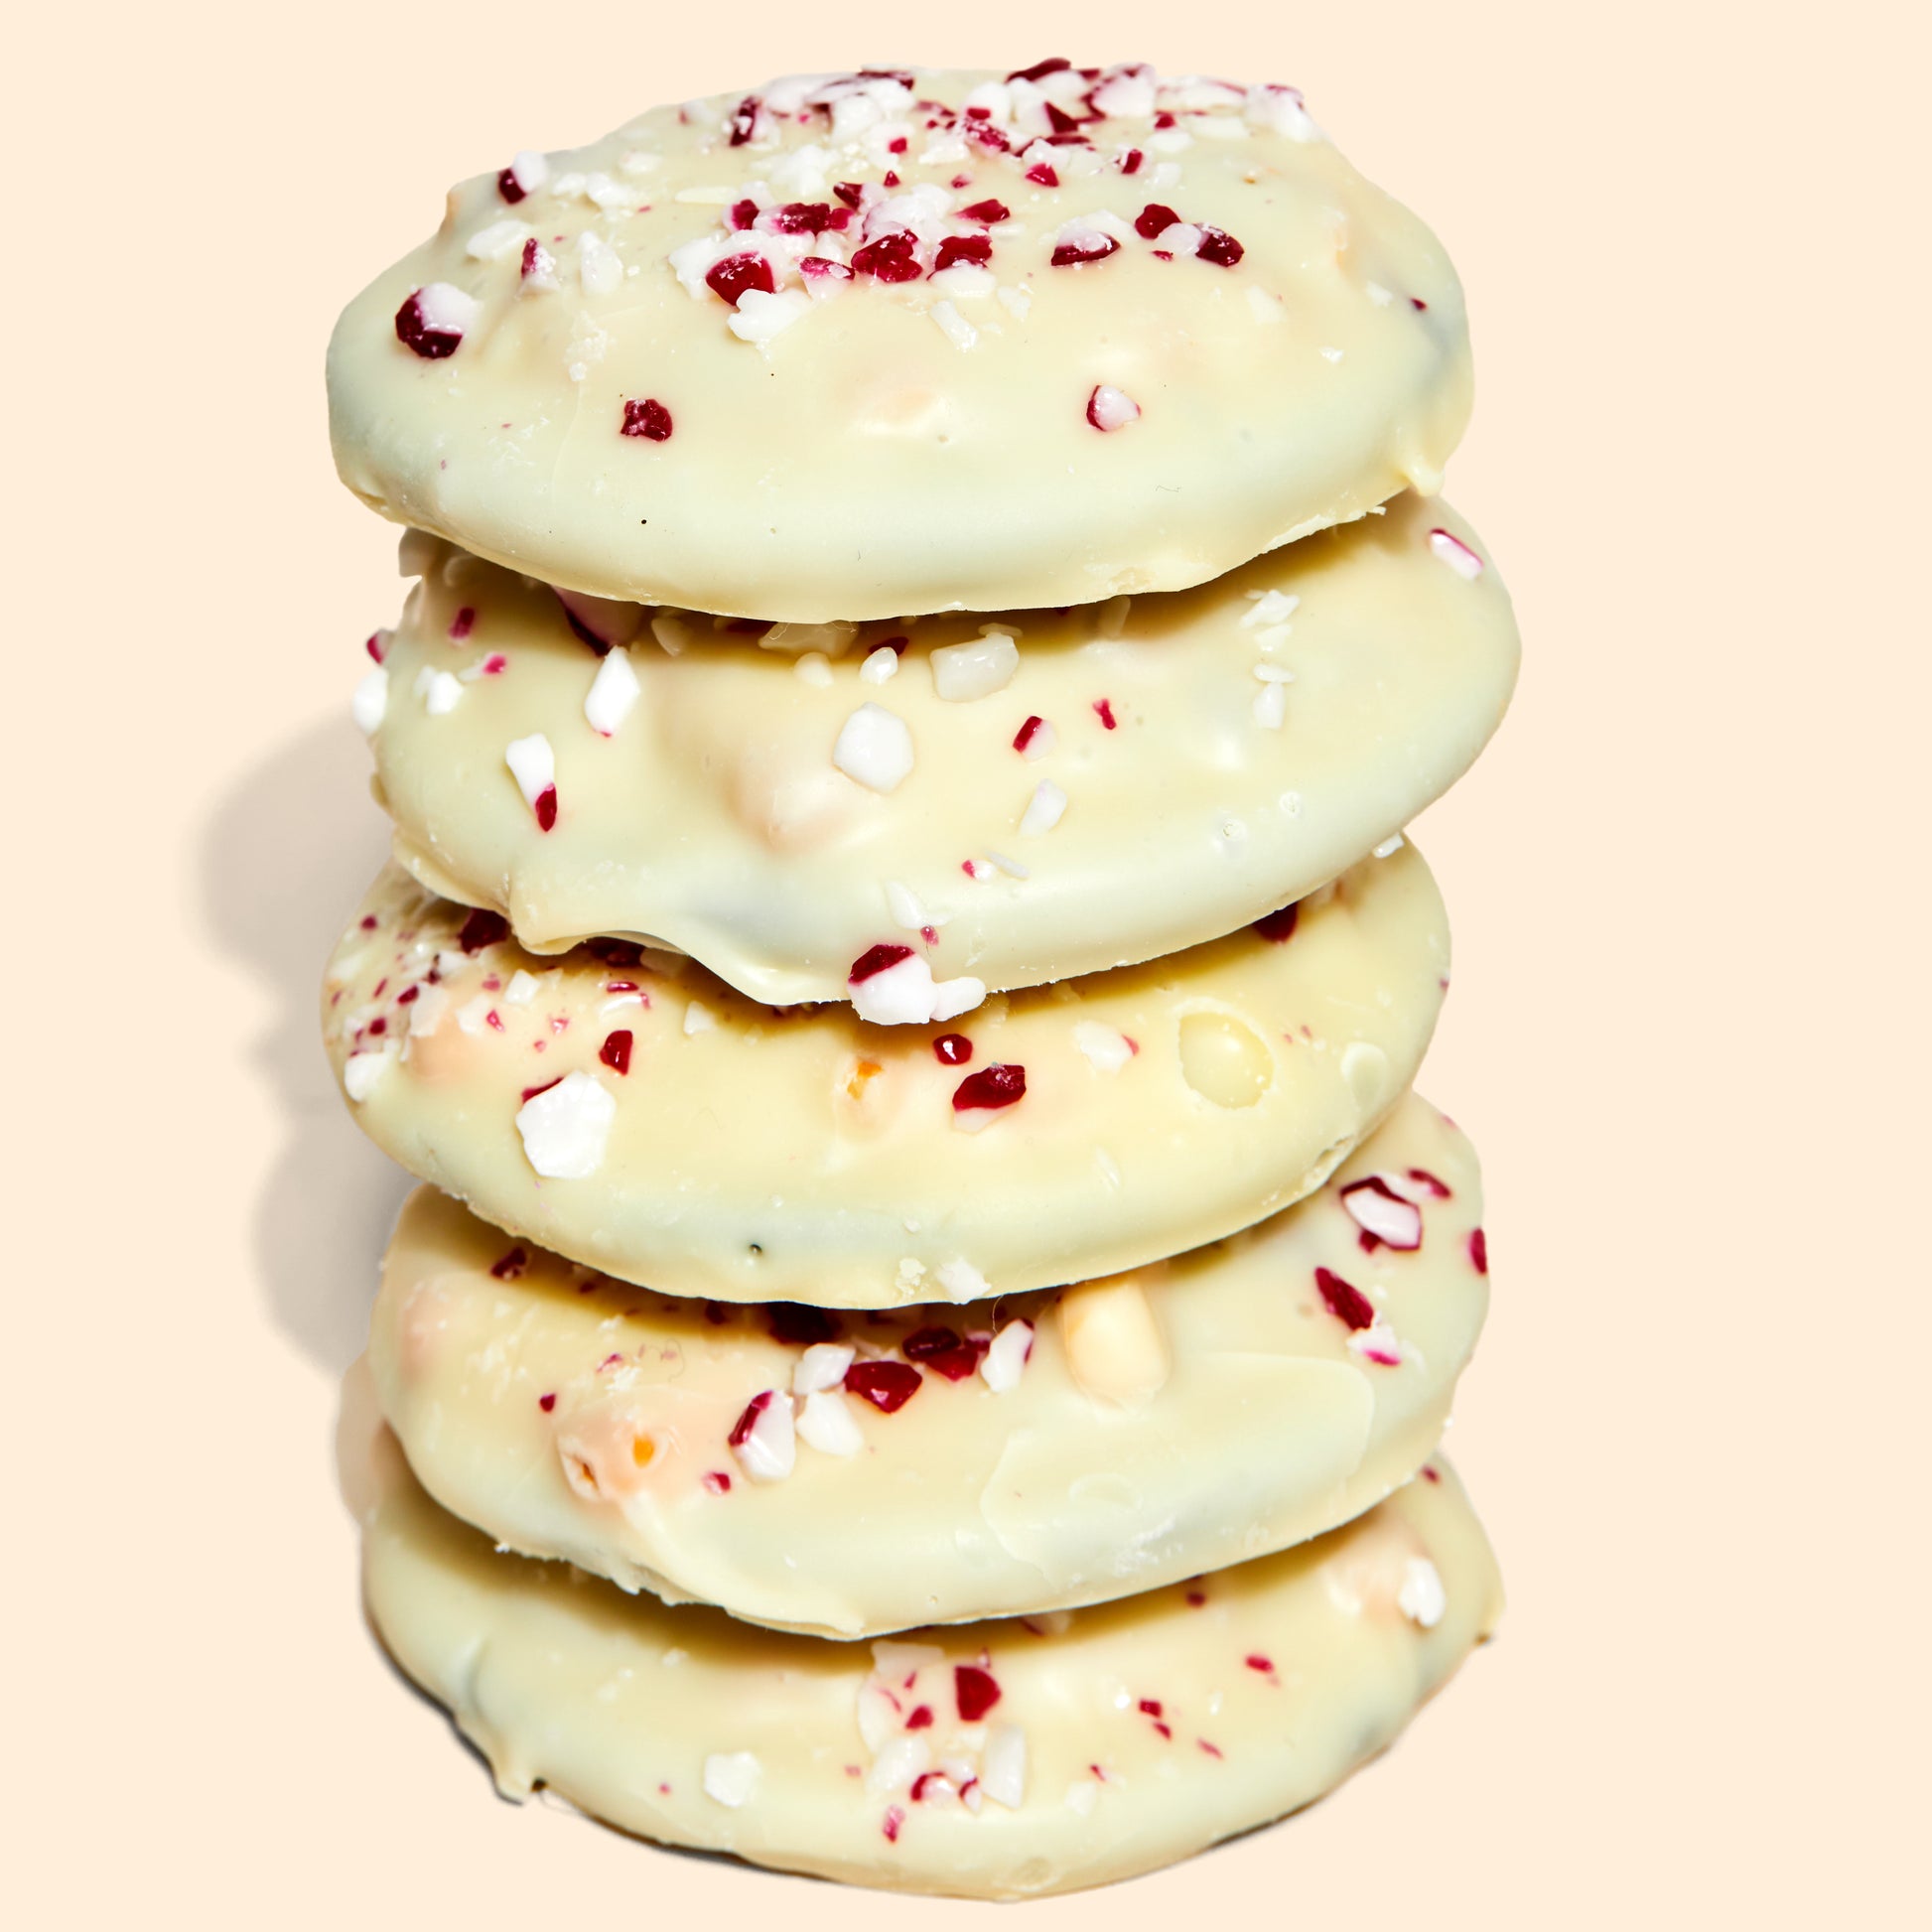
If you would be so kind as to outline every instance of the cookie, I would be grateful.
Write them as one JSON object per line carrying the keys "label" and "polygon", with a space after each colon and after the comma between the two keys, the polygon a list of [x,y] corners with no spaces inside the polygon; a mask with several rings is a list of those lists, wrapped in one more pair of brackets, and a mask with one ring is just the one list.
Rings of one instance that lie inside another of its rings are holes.
{"label": "cookie", "polygon": [[[881,943],[916,946],[941,980],[965,975],[996,989],[1032,985],[1175,951],[1232,930],[1321,884],[1395,832],[1465,770],[1501,718],[1515,675],[1518,642],[1507,596],[1473,532],[1444,508],[1405,494],[1382,515],[1307,539],[1198,590],[1078,609],[870,625],[762,626],[628,607],[571,612],[550,590],[429,539],[405,538],[405,560],[424,577],[358,694],[401,863],[442,895],[504,912],[526,947],[553,952],[593,934],[629,936],[688,952],[751,997],[772,1004],[850,998],[852,965]],[[512,766],[525,753],[541,759],[542,786]]]}
{"label": "cookie", "polygon": [[1309,531],[1356,516],[1408,486],[1433,491],[1469,414],[1471,379],[1462,293],[1440,244],[1422,223],[1357,174],[1311,121],[1295,89],[1044,64],[1020,75],[936,71],[810,76],[645,113],[589,148],[523,155],[453,190],[438,233],[371,283],[341,318],[328,356],[332,438],[344,481],[380,513],[574,591],[772,620],[820,621],[1075,604],[1196,585]]}
{"label": "cookie", "polygon": [[1108,1275],[1222,1238],[1309,1193],[1373,1129],[1414,1077],[1447,985],[1448,937],[1440,897],[1422,860],[1405,845],[1241,933],[1153,963],[986,1000],[952,1023],[880,1027],[841,1005],[770,1010],[748,1001],[688,959],[609,941],[544,960],[515,947],[498,916],[451,905],[388,867],[338,946],[324,986],[325,1041],[358,1123],[387,1154],[499,1227],[615,1276],[677,1296],[858,1308],[972,1301]]}
{"label": "cookie", "polygon": [[1137,1273],[1005,1301],[969,1313],[923,1308],[855,1319],[792,1304],[741,1309],[644,1296],[505,1236],[428,1187],[408,1202],[386,1259],[368,1354],[385,1413],[418,1476],[441,1504],[515,1552],[562,1560],[669,1599],[706,1601],[760,1624],[844,1637],[1066,1607],[1146,1589],[1306,1540],[1361,1513],[1413,1475],[1436,1446],[1488,1304],[1479,1177],[1472,1149],[1444,1117],[1412,1095],[1318,1192],[1243,1235]]}
{"label": "cookie", "polygon": [[977,1623],[863,1645],[762,1631],[704,1607],[667,1607],[567,1568],[504,1555],[426,1497],[386,1434],[378,1441],[364,1527],[364,1590],[374,1627],[403,1672],[450,1711],[511,1798],[543,1786],[583,1811],[646,1838],[870,1886],[980,1897],[1032,1896],[1109,1882],[1163,1865],[1311,1802],[1384,1747],[1496,1622],[1501,1590],[1492,1555],[1454,1476],[1441,1462],[1365,1517],[1290,1552],[1100,1607],[1028,1620]]}

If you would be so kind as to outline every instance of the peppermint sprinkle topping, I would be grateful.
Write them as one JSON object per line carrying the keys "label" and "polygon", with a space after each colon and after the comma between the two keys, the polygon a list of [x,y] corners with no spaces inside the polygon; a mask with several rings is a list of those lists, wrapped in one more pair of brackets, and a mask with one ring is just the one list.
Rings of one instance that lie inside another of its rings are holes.
{"label": "peppermint sprinkle topping", "polygon": [[481,311],[477,300],[449,283],[437,282],[418,287],[403,303],[395,316],[395,333],[400,342],[424,359],[442,359],[454,353]]}
{"label": "peppermint sprinkle topping", "polygon": [[621,434],[624,436],[661,442],[669,439],[673,433],[673,420],[667,406],[653,398],[624,401]]}
{"label": "peppermint sprinkle topping", "polygon": [[794,1417],[789,1398],[774,1390],[766,1390],[754,1397],[730,1433],[729,1444],[751,1480],[762,1482],[782,1480],[790,1475],[795,1465]]}
{"label": "peppermint sprinkle topping", "polygon": [[351,699],[351,714],[355,724],[365,737],[372,737],[381,724],[386,711],[388,691],[388,672],[378,664],[358,681]]}
{"label": "peppermint sprinkle topping", "polygon": [[1018,1385],[1033,1348],[1035,1334],[1034,1323],[1022,1318],[1009,1322],[998,1331],[979,1364],[981,1376],[990,1390],[997,1394],[1009,1392]]}
{"label": "peppermint sprinkle topping", "polygon": [[1042,779],[1036,786],[1022,818],[1019,829],[1023,836],[1039,836],[1053,829],[1064,815],[1068,802],[1067,795],[1061,787],[1049,780]]}
{"label": "peppermint sprinkle topping", "polygon": [[1421,1208],[1392,1188],[1382,1177],[1371,1175],[1341,1188],[1339,1197],[1344,1208],[1362,1231],[1362,1245],[1369,1250],[1380,1244],[1399,1251],[1419,1250],[1424,1235]]}

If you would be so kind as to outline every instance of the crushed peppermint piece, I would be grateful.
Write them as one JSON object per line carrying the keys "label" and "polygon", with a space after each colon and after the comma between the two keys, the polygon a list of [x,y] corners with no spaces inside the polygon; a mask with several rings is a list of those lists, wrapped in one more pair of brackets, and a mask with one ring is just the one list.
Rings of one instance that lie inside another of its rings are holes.
{"label": "crushed peppermint piece", "polygon": [[1115,1029],[1097,1022],[1086,1021],[1075,1024],[1073,1036],[1076,1047],[1096,1070],[1105,1073],[1117,1072],[1137,1054],[1139,1048],[1134,1040]]}
{"label": "crushed peppermint piece", "polygon": [[1429,541],[1433,553],[1466,581],[1473,581],[1483,573],[1484,562],[1471,548],[1446,529],[1438,527],[1429,531]]}
{"label": "crushed peppermint piece", "polygon": [[1117,251],[1121,243],[1097,224],[1090,216],[1066,222],[1055,237],[1050,256],[1050,264],[1055,267],[1078,267],[1103,260]]}
{"label": "crushed peppermint piece", "polygon": [[946,702],[971,702],[998,692],[1010,683],[1020,664],[1016,638],[1011,631],[987,624],[978,638],[956,644],[935,647],[928,655],[935,694]]}
{"label": "crushed peppermint piece", "polygon": [[652,398],[624,401],[621,434],[624,436],[662,442],[669,439],[673,432],[672,416],[664,404]]}
{"label": "crushed peppermint piece", "polygon": [[1325,1267],[1317,1267],[1314,1272],[1317,1290],[1326,1308],[1352,1331],[1367,1329],[1377,1321],[1376,1311],[1366,1296],[1342,1278]]}
{"label": "crushed peppermint piece", "polygon": [[486,261],[500,260],[512,252],[520,253],[530,237],[525,223],[506,217],[488,224],[472,234],[465,246],[465,252],[471,259]]}
{"label": "crushed peppermint piece", "polygon": [[1026,719],[1013,741],[1013,749],[1030,760],[1035,760],[1048,755],[1053,750],[1056,737],[1054,728],[1050,722],[1034,714]]}
{"label": "crushed peppermint piece", "polygon": [[754,1397],[734,1426],[727,1441],[750,1479],[760,1482],[779,1481],[792,1474],[795,1463],[794,1420],[790,1399],[779,1391],[766,1389]]}
{"label": "crushed peppermint piece", "polygon": [[1489,1269],[1485,1234],[1483,1228],[1477,1227],[1470,1232],[1467,1241],[1467,1250],[1472,1266],[1479,1275],[1487,1276]]}
{"label": "crushed peppermint piece", "polygon": [[955,1699],[961,1721],[968,1724],[978,1723],[1001,1701],[1002,1691],[990,1672],[978,1666],[957,1665],[954,1672]]}
{"label": "crushed peppermint piece", "polygon": [[999,1329],[978,1365],[980,1373],[989,1388],[997,1394],[1009,1392],[1018,1385],[1033,1348],[1035,1336],[1034,1323],[1021,1317],[1009,1322]]}
{"label": "crushed peppermint piece", "polygon": [[399,1056],[395,1046],[386,1044],[378,1049],[355,1051],[348,1055],[344,1067],[343,1080],[345,1091],[350,1100],[358,1103],[368,1098],[379,1081]]}
{"label": "crushed peppermint piece", "polygon": [[850,1405],[835,1387],[815,1389],[804,1394],[796,1423],[796,1433],[808,1446],[824,1453],[844,1457],[859,1453],[865,1448],[865,1439]]}
{"label": "crushed peppermint piece", "polygon": [[415,687],[416,693],[423,698],[426,712],[430,717],[447,715],[456,708],[463,694],[463,685],[453,673],[426,666],[419,672]]}
{"label": "crushed peppermint piece", "polygon": [[936,1272],[937,1282],[949,1300],[956,1304],[986,1299],[991,1293],[991,1285],[981,1271],[963,1259],[956,1258],[940,1265]]}
{"label": "crushed peppermint piece", "polygon": [[962,316],[951,300],[941,300],[933,305],[930,311],[931,319],[954,345],[962,351],[969,350],[977,344],[978,330]]}
{"label": "crushed peppermint piece", "polygon": [[602,659],[585,699],[584,714],[592,729],[605,738],[613,736],[627,718],[637,702],[641,689],[627,650],[614,645]]}
{"label": "crushed peppermint piece", "polygon": [[963,1079],[952,1094],[953,1125],[969,1132],[978,1132],[1004,1111],[1024,1099],[1027,1089],[1026,1070],[1021,1064],[994,1062]]}
{"label": "crushed peppermint piece", "polygon": [[761,1767],[757,1756],[747,1750],[733,1753],[714,1753],[707,1756],[703,1765],[702,1784],[706,1795],[721,1805],[735,1809],[740,1808],[756,1796],[759,1783]]}
{"label": "crushed peppermint piece", "polygon": [[756,291],[768,295],[776,292],[776,281],[771,264],[761,251],[755,249],[727,254],[712,264],[702,277],[707,287],[730,307],[737,307],[747,293]]}
{"label": "crushed peppermint piece", "polygon": [[987,1797],[1009,1809],[1018,1809],[1025,1797],[1028,1755],[1026,1733],[1015,1725],[999,1725],[992,1729],[981,1757],[980,1785]]}
{"label": "crushed peppermint piece", "polygon": [[932,1042],[935,1056],[942,1065],[959,1065],[969,1063],[973,1054],[972,1044],[968,1036],[955,1033],[938,1035]]}
{"label": "crushed peppermint piece", "polygon": [[546,735],[534,734],[510,743],[505,750],[505,761],[527,803],[537,818],[540,828],[547,832],[555,822],[557,803],[554,755]]}
{"label": "crushed peppermint piece", "polygon": [[360,678],[351,697],[351,714],[356,727],[366,736],[373,736],[382,723],[386,711],[389,679],[387,672],[379,663]]}
{"label": "crushed peppermint piece", "polygon": [[849,777],[875,791],[890,794],[909,773],[914,762],[911,735],[902,718],[869,701],[853,712],[842,727],[833,749],[832,763]]}
{"label": "crushed peppermint piece", "polygon": [[627,1075],[631,1057],[634,1035],[628,1029],[619,1029],[609,1034],[600,1048],[598,1057],[602,1063],[621,1076]]}
{"label": "crushed peppermint piece", "polygon": [[509,922],[502,913],[489,908],[473,908],[467,914],[458,936],[459,949],[466,955],[473,955],[507,938],[510,931]]}
{"label": "crushed peppermint piece", "polygon": [[1423,1629],[1432,1629],[1441,1621],[1447,1609],[1447,1591],[1439,1571],[1427,1557],[1415,1556],[1406,1561],[1397,1603],[1404,1615]]}
{"label": "crushed peppermint piece", "polygon": [[929,962],[907,945],[886,941],[869,949],[851,968],[848,981],[853,1008],[859,1019],[878,1026],[922,1025],[951,1020],[980,1006],[986,995],[984,982],[970,975],[935,982]]}
{"label": "crushed peppermint piece", "polygon": [[759,345],[765,345],[804,316],[811,307],[811,298],[800,290],[792,289],[770,294],[752,288],[740,298],[737,309],[728,320],[729,331],[739,340]]}
{"label": "crushed peppermint piece", "polygon": [[917,1369],[906,1363],[884,1360],[856,1361],[846,1373],[842,1384],[847,1391],[871,1403],[883,1413],[893,1414],[902,1407],[917,1391],[923,1378]]}
{"label": "crushed peppermint piece", "polygon": [[873,684],[883,684],[896,675],[899,667],[899,653],[888,645],[882,644],[871,651],[861,664],[859,674],[861,680]]}
{"label": "crushed peppermint piece", "polygon": [[1066,792],[1051,780],[1043,779],[1037,783],[1018,827],[1023,836],[1040,836],[1057,826],[1064,814],[1068,801]]}
{"label": "crushed peppermint piece", "polygon": [[718,1026],[717,1016],[710,1009],[697,1000],[693,999],[687,1002],[682,1022],[682,1032],[686,1037],[716,1030]]}
{"label": "crushed peppermint piece", "polygon": [[1270,913],[1254,923],[1253,930],[1273,943],[1284,943],[1294,936],[1299,920],[1299,901],[1294,901]]}
{"label": "crushed peppermint piece", "polygon": [[433,282],[413,290],[395,314],[395,332],[398,340],[421,358],[442,359],[454,353],[481,311],[477,300],[449,283]]}
{"label": "crushed peppermint piece", "polygon": [[849,1344],[828,1340],[814,1341],[803,1350],[792,1376],[792,1392],[801,1397],[840,1387],[856,1356],[856,1350]]}
{"label": "crushed peppermint piece", "polygon": [[540,988],[540,983],[535,976],[522,969],[518,969],[505,986],[503,995],[504,1003],[511,1006],[520,1007],[531,1004]]}
{"label": "crushed peppermint piece", "polygon": [[593,230],[587,229],[579,233],[577,244],[579,277],[586,294],[606,296],[616,293],[622,285],[624,278],[622,261],[614,248]]}
{"label": "crushed peppermint piece", "polygon": [[616,1097],[595,1078],[580,1069],[530,1095],[514,1119],[530,1167],[545,1178],[576,1179],[589,1177],[601,1168],[617,1110]]}
{"label": "crushed peppermint piece", "polygon": [[1105,432],[1115,431],[1138,419],[1142,413],[1139,404],[1122,390],[1110,384],[1099,384],[1092,390],[1085,406],[1086,419],[1095,429]]}
{"label": "crushed peppermint piece", "polygon": [[1418,1205],[1397,1192],[1381,1176],[1371,1175],[1342,1187],[1339,1196],[1342,1206],[1362,1231],[1362,1246],[1372,1251],[1377,1245],[1404,1252],[1420,1249],[1423,1238],[1423,1217]]}
{"label": "crushed peppermint piece", "polygon": [[1378,859],[1384,859],[1392,856],[1403,848],[1405,841],[1403,834],[1399,832],[1389,836],[1372,848],[1371,856]]}

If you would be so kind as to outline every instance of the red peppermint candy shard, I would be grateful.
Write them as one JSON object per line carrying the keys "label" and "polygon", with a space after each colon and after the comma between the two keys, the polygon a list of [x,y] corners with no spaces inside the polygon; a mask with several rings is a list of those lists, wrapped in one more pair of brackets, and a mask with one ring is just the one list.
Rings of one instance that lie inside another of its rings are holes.
{"label": "red peppermint candy shard", "polygon": [[1299,902],[1291,902],[1256,921],[1253,929],[1263,937],[1277,943],[1283,943],[1292,938],[1297,928],[1299,916]]}
{"label": "red peppermint candy shard", "polygon": [[459,946],[464,953],[473,955],[486,947],[500,942],[508,936],[510,928],[507,919],[499,912],[478,907],[469,913],[459,933]]}
{"label": "red peppermint candy shard", "polygon": [[973,1665],[955,1666],[955,1697],[961,1720],[965,1723],[977,1723],[1001,1701],[1002,1691],[988,1671]]}
{"label": "red peppermint candy shard", "polygon": [[933,1050],[938,1060],[944,1065],[962,1065],[970,1062],[974,1049],[969,1038],[962,1035],[954,1033],[938,1035],[933,1042]]}
{"label": "red peppermint candy shard", "polygon": [[736,1449],[748,1441],[759,1418],[772,1403],[775,1398],[775,1391],[765,1390],[755,1396],[736,1422],[728,1438],[729,1446]]}
{"label": "red peppermint candy shard", "polygon": [[996,199],[989,198],[960,209],[959,213],[965,217],[990,225],[1002,223],[1011,217],[1011,209]]}
{"label": "red peppermint candy shard", "polygon": [[441,359],[453,354],[464,339],[459,328],[438,324],[426,311],[421,290],[409,296],[397,311],[394,321],[396,337],[417,355],[426,359]]}
{"label": "red peppermint candy shard", "polygon": [[984,235],[971,236],[948,236],[940,241],[935,259],[934,274],[940,272],[959,262],[983,264],[990,260],[992,253],[991,239]]}
{"label": "red peppermint candy shard", "polygon": [[1024,178],[1030,182],[1042,187],[1055,188],[1059,187],[1059,179],[1055,170],[1050,164],[1042,161],[1028,169]]}
{"label": "red peppermint candy shard", "polygon": [[1202,224],[1202,238],[1195,251],[1198,258],[1220,266],[1231,267],[1239,263],[1245,252],[1242,244],[1232,236],[1219,228],[1208,224]]}
{"label": "red peppermint candy shard", "polygon": [[732,205],[729,213],[729,226],[736,231],[742,231],[753,226],[759,215],[759,208],[756,201],[748,197]]}
{"label": "red peppermint candy shard", "polygon": [[845,1375],[843,1385],[847,1391],[864,1399],[886,1414],[896,1413],[914,1395],[922,1380],[920,1372],[909,1364],[886,1360],[854,1361]]}
{"label": "red peppermint candy shard", "polygon": [[517,181],[512,167],[505,167],[498,172],[496,183],[499,195],[506,204],[515,205],[525,199],[525,191]]}
{"label": "red peppermint candy shard", "polygon": [[1025,1067],[1016,1063],[993,1063],[961,1081],[953,1094],[952,1105],[955,1112],[977,1109],[996,1109],[1011,1106],[1023,1099],[1027,1089]]}
{"label": "red peppermint candy shard", "polygon": [[887,283],[902,283],[921,278],[924,272],[917,257],[914,239],[909,232],[896,229],[859,248],[852,257],[851,266],[857,272]]}
{"label": "red peppermint candy shard", "polygon": [[1486,1276],[1488,1272],[1488,1261],[1485,1232],[1478,1226],[1470,1232],[1467,1243],[1470,1260],[1477,1273]]}
{"label": "red peppermint candy shard", "polygon": [[725,257],[713,265],[703,278],[716,295],[735,308],[746,293],[753,290],[767,294],[775,293],[775,279],[770,265],[761,254],[745,252]]}
{"label": "red peppermint candy shard", "polygon": [[833,195],[849,208],[858,209],[863,197],[863,189],[859,183],[841,183],[834,186]]}
{"label": "red peppermint candy shard", "polygon": [[1137,232],[1146,239],[1155,239],[1169,227],[1177,223],[1180,218],[1174,209],[1167,206],[1151,203],[1145,207],[1133,223]]}
{"label": "red peppermint candy shard", "polygon": [[1104,259],[1118,250],[1120,244],[1112,236],[1092,229],[1056,244],[1049,259],[1052,266],[1075,266]]}
{"label": "red peppermint candy shard", "polygon": [[625,400],[623,407],[621,435],[662,442],[669,439],[673,432],[673,421],[669,410],[660,402],[650,397],[639,400]]}
{"label": "red peppermint candy shard", "polygon": [[607,1036],[599,1051],[599,1060],[621,1076],[627,1074],[633,1043],[633,1034],[628,1030],[615,1030]]}
{"label": "red peppermint candy shard", "polygon": [[858,985],[911,957],[913,948],[902,943],[883,942],[873,946],[851,965],[847,983]]}
{"label": "red peppermint candy shard", "polygon": [[527,1269],[529,1259],[527,1249],[517,1244],[490,1266],[489,1274],[497,1280],[514,1280],[520,1278]]}
{"label": "red peppermint candy shard", "polygon": [[544,787],[534,802],[534,815],[541,831],[546,833],[553,829],[558,815],[558,796],[556,786],[552,784]]}
{"label": "red peppermint candy shard", "polygon": [[849,217],[843,210],[836,217],[830,205],[823,203],[791,203],[774,211],[772,225],[778,232],[818,234],[828,228],[843,226]]}
{"label": "red peppermint candy shard", "polygon": [[731,118],[729,144],[733,147],[747,144],[754,138],[761,105],[760,96],[748,95],[741,102]]}
{"label": "red peppermint candy shard", "polygon": [[957,1330],[941,1325],[931,1325],[916,1330],[901,1342],[901,1351],[909,1361],[915,1361],[955,1383],[974,1373],[987,1344],[962,1337]]}
{"label": "red peppermint candy shard", "polygon": [[1373,1306],[1361,1292],[1324,1266],[1314,1270],[1316,1286],[1327,1309],[1352,1331],[1373,1326],[1376,1317]]}
{"label": "red peppermint candy shard", "polygon": [[1117,729],[1117,720],[1109,699],[1104,698],[1094,702],[1092,708],[1105,729],[1111,732]]}
{"label": "red peppermint candy shard", "polygon": [[1070,70],[1071,61],[1057,56],[1037,63],[1032,67],[1009,73],[1006,77],[1009,82],[1018,79],[1035,82],[1051,73]]}

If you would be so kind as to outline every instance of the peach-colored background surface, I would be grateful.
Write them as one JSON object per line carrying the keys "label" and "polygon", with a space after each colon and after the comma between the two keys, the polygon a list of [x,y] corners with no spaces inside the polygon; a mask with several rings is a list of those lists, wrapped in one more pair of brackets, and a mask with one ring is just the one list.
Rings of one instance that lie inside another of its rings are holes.
{"label": "peach-colored background surface", "polygon": [[359,1623],[353,1535],[331,1474],[337,1375],[358,1346],[374,1258],[401,1184],[343,1117],[312,1035],[311,993],[326,947],[383,844],[345,705],[365,632],[395,610],[394,539],[333,481],[320,364],[335,310],[435,221],[447,182],[530,147],[587,139],[643,105],[802,68],[887,59],[1013,66],[1050,52],[1294,80],[1358,164],[1429,217],[1461,267],[1475,320],[1481,400],[1450,490],[1491,541],[1516,594],[1530,654],[1517,708],[1491,755],[1424,829],[1457,923],[1457,983],[1425,1085],[1477,1136],[1490,1175],[1496,1310],[1452,1442],[1503,1554],[1514,1599],[1504,1631],[1391,1756],[1302,1819],[1127,1888],[1024,1908],[1040,1928],[1280,1923],[1401,1928],[1903,1924],[1924,1798],[1928,1510],[1920,1474],[1928,1337],[1924,790],[1926,728],[1926,421],[1922,107],[1904,6],[1367,4],[1322,6],[639,4],[140,8],[115,2],[16,26],[8,113],[5,783],[9,902],[7,1349],[7,1915],[29,1926],[960,1925],[990,1907],[899,1902],[657,1853],[540,1807],[504,1808],[438,1715],[395,1682]]}

